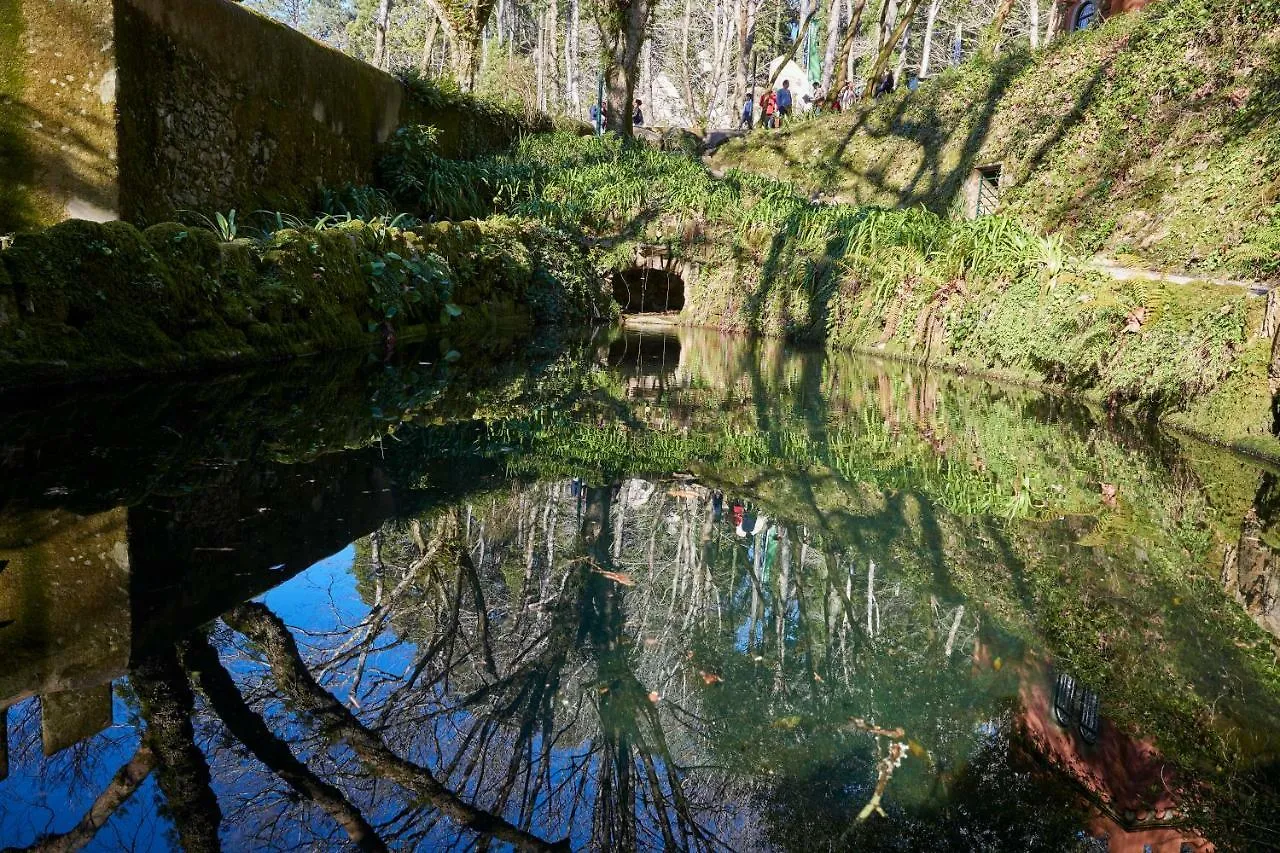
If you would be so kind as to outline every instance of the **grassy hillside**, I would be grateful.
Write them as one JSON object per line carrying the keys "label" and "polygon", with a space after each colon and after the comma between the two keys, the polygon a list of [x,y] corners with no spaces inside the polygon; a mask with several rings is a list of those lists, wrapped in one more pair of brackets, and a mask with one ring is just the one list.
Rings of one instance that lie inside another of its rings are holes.
{"label": "grassy hillside", "polygon": [[1005,176],[1002,210],[1042,233],[1061,233],[1072,252],[1105,255],[1160,269],[1266,277],[1280,273],[1280,8],[1279,0],[1161,0],[1140,14],[1117,17],[1101,28],[1063,38],[1038,54],[1008,53],[992,64],[975,61],[948,71],[911,94],[904,91],[863,110],[801,122],[782,132],[759,131],[723,146],[712,158],[715,168],[735,167],[792,181],[808,191],[830,194],[843,201],[884,206],[926,205],[937,213],[954,212],[961,203],[963,185],[974,166],[1001,163]]}

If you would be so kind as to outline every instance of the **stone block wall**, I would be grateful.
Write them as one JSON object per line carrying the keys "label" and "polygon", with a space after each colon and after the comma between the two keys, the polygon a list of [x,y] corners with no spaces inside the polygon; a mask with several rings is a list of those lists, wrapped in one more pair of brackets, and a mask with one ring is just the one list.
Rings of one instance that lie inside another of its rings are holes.
{"label": "stone block wall", "polygon": [[119,207],[115,113],[116,65],[112,0],[0,0],[0,234],[50,224],[71,217],[98,219],[116,218]]}
{"label": "stone block wall", "polygon": [[69,217],[103,221],[120,217],[144,225],[170,219],[180,210],[249,212],[261,208],[298,212],[311,210],[319,186],[372,182],[381,144],[402,124],[429,122],[441,128],[444,154],[474,153],[509,141],[526,126],[494,111],[454,105],[428,108],[395,78],[228,0],[0,0],[0,234],[50,225]]}

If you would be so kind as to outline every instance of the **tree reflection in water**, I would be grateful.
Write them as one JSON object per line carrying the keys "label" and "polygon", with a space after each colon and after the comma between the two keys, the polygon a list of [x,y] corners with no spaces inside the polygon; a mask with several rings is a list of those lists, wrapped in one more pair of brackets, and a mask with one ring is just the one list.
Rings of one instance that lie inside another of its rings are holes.
{"label": "tree reflection in water", "polygon": [[[139,726],[86,758],[75,797],[86,806],[43,840],[45,849],[77,849],[118,812],[158,792],[176,837],[186,849],[766,849],[1071,850],[1125,841],[1246,846],[1274,841],[1277,670],[1268,640],[1219,586],[1215,568],[1247,608],[1265,611],[1271,552],[1252,533],[1270,526],[1270,475],[1184,447],[1039,396],[812,353],[692,336],[656,347],[626,342],[558,375],[553,405],[506,404],[501,418],[475,411],[456,422],[409,424],[387,441],[301,461],[249,460],[203,492],[170,488],[129,509],[133,651],[122,703]],[[1103,698],[1096,740],[1053,720],[1054,674],[1067,670]],[[9,710],[13,766],[39,767],[34,702]],[[355,537],[355,547],[287,581],[305,563]],[[763,522],[738,532],[733,502]]]}

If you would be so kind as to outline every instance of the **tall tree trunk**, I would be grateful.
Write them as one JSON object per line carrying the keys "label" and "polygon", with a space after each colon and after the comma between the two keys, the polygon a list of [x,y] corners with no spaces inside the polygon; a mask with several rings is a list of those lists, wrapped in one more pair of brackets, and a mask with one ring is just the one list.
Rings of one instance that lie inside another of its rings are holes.
{"label": "tall tree trunk", "polygon": [[424,76],[431,74],[431,61],[439,29],[439,20],[435,17],[433,12],[431,21],[428,27],[427,32],[419,65],[419,70]]}
{"label": "tall tree trunk", "polygon": [[387,34],[392,3],[391,0],[380,0],[375,21],[374,44],[373,64],[377,67],[385,70],[387,66]]}
{"label": "tall tree trunk", "polygon": [[753,88],[754,80],[748,81],[748,77],[752,72],[756,18],[759,6],[759,0],[739,0],[736,10],[738,47],[736,81],[736,100],[739,107]]}
{"label": "tall tree trunk", "polygon": [[218,801],[211,787],[211,775],[204,754],[196,744],[192,720],[195,714],[194,698],[185,672],[180,668],[175,649],[169,648],[137,664],[131,674],[130,681],[139,698],[146,726],[145,741],[156,757],[158,786],[163,795],[183,849],[191,853],[220,850],[219,828],[222,815]]}
{"label": "tall tree trunk", "polygon": [[480,65],[483,34],[496,4],[496,0],[427,0],[445,28],[450,45],[450,57],[455,76],[460,86],[469,92],[474,89]]}
{"label": "tall tree trunk", "polygon": [[857,0],[850,14],[850,19],[840,49],[840,59],[837,65],[837,74],[832,86],[833,94],[838,95],[839,91],[843,89],[845,82],[852,77],[853,61],[852,50],[861,26],[862,17],[865,10],[867,0]]}
{"label": "tall tree trunk", "polygon": [[982,55],[989,60],[995,58],[999,53],[1004,27],[1014,4],[1014,0],[1000,0],[1000,3],[992,20],[984,33],[981,49]]}
{"label": "tall tree trunk", "polygon": [[691,124],[695,123],[698,112],[693,90],[689,46],[689,38],[691,27],[691,16],[692,0],[685,0],[684,5],[681,50],[681,78],[687,112],[686,111],[687,121]]}
{"label": "tall tree trunk", "polygon": [[1046,46],[1051,43],[1058,34],[1060,26],[1062,10],[1058,0],[1050,0],[1049,7],[1049,12],[1043,38],[1043,42]]}
{"label": "tall tree trunk", "polygon": [[887,39],[883,43],[871,70],[866,79],[866,85],[863,95],[863,100],[868,100],[874,97],[875,85],[884,71],[897,45],[902,38],[922,0],[908,0],[907,8],[898,15],[897,22]]}
{"label": "tall tree trunk", "polygon": [[541,14],[536,17],[537,25],[537,40],[534,54],[536,91],[536,105],[539,110],[546,112],[545,71],[545,14]]}
{"label": "tall tree trunk", "polygon": [[576,116],[581,114],[581,100],[578,74],[579,74],[577,58],[579,47],[579,0],[570,0],[569,20],[566,31],[564,46],[565,68],[565,99],[567,109]]}
{"label": "tall tree trunk", "polygon": [[1038,49],[1040,38],[1040,29],[1039,0],[1029,0],[1029,30],[1028,28],[1030,46],[1033,50]]}
{"label": "tall tree trunk", "polygon": [[919,76],[922,80],[927,77],[930,69],[932,43],[937,15],[943,0],[932,0],[927,14],[925,31],[923,39],[921,60],[919,67]]}
{"label": "tall tree trunk", "polygon": [[555,94],[561,91],[562,81],[559,74],[559,65],[558,61],[559,51],[558,43],[559,9],[557,0],[550,0],[546,14],[547,24],[547,41],[545,46],[547,58],[545,65],[547,70],[548,80],[548,107],[555,103]]}
{"label": "tall tree trunk", "polygon": [[606,68],[605,79],[607,98],[607,113],[609,128],[628,138],[632,136],[632,109],[641,49],[647,36],[655,0],[610,0],[602,9],[598,21],[601,37],[601,46]]}
{"label": "tall tree trunk", "polygon": [[797,36],[790,48],[778,65],[771,74],[766,85],[766,89],[772,89],[778,78],[787,64],[793,60],[798,49],[804,41],[804,35],[817,10],[811,9],[803,20],[800,28],[797,32]]}
{"label": "tall tree trunk", "polygon": [[840,25],[842,13],[842,0],[832,0],[828,11],[827,28],[827,36],[822,67],[822,89],[830,95],[831,91],[831,85],[836,73],[835,63],[840,40]]}

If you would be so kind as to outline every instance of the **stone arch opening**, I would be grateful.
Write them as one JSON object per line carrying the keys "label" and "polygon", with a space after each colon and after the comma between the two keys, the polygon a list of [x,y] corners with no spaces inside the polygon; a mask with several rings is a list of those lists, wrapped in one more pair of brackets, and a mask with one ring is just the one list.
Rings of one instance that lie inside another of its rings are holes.
{"label": "stone arch opening", "polygon": [[612,282],[614,298],[621,307],[624,314],[679,312],[685,305],[685,281],[679,274],[671,270],[646,266],[639,266],[615,273]]}

